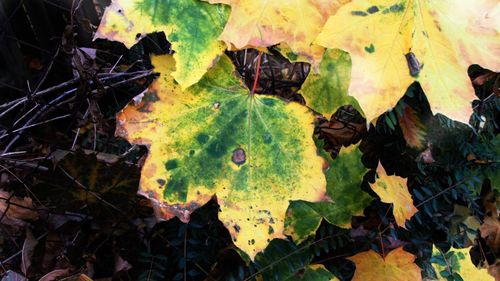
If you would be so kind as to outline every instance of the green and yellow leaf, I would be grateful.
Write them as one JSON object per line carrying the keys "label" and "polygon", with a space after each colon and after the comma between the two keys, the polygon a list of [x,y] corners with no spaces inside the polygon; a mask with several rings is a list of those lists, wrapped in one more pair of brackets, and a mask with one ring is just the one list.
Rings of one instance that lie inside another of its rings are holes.
{"label": "green and yellow leaf", "polygon": [[467,74],[467,69],[470,64],[478,64],[497,71],[500,67],[500,30],[498,20],[500,16],[500,5],[497,0],[443,0],[439,1],[425,0],[355,0],[339,8],[338,12],[329,19],[316,41],[320,45],[330,48],[340,48],[350,53],[353,65],[352,78],[349,91],[359,102],[370,121],[394,106],[412,82],[416,80],[420,82],[427,96],[434,113],[442,113],[451,118],[467,123],[472,110],[471,103],[475,96]]}
{"label": "green and yellow leaf", "polygon": [[196,0],[161,1],[153,0],[113,0],[110,6],[106,9],[95,37],[122,42],[129,48],[137,42],[148,33],[164,31],[175,53],[174,57],[178,66],[172,75],[181,86],[185,88],[197,82],[213,64],[214,60],[223,53],[225,47],[223,42],[218,41],[218,37],[222,32],[229,15],[229,8],[223,5],[212,5]]}
{"label": "green and yellow leaf", "polygon": [[398,176],[389,176],[381,164],[379,163],[377,170],[378,177],[374,184],[370,184],[372,189],[380,198],[382,202],[392,204],[393,206],[393,214],[397,224],[401,227],[406,228],[405,223],[408,220],[418,211],[413,204],[413,201],[407,187],[407,180]]}
{"label": "green and yellow leaf", "polygon": [[[364,175],[368,170],[361,162],[361,153],[358,148],[359,145],[355,145],[348,148],[342,149],[340,153],[333,161],[329,154],[322,150],[322,156],[328,161],[329,167],[325,172],[327,183],[327,188],[328,202],[316,202],[294,201],[290,203],[285,223],[286,227],[285,233],[293,238],[296,243],[300,243],[309,236],[314,234],[321,223],[321,219],[326,219],[329,223],[334,224],[340,227],[350,228],[352,216],[362,215],[365,207],[369,204],[372,199],[369,195],[360,188]],[[320,142],[318,146],[323,146]]]}
{"label": "green and yellow leaf", "polygon": [[190,213],[216,195],[221,211],[218,216],[231,233],[234,243],[252,258],[259,252],[263,250],[271,239],[284,237],[283,232],[285,215],[289,200],[319,201],[324,197],[326,184],[322,169],[323,159],[318,155],[312,138],[314,117],[308,109],[297,103],[286,103],[277,98],[263,95],[249,95],[249,91],[234,74],[235,70],[230,60],[225,56],[196,84],[183,91],[170,75],[175,69],[175,63],[171,56],[153,57],[153,62],[161,76],[151,87],[139,104],[126,107],[118,116],[117,134],[126,137],[130,142],[150,145],[150,153],[142,170],[140,187],[143,194],[155,200],[163,218],[179,217],[184,221],[189,220]]}
{"label": "green and yellow leaf", "polygon": [[421,270],[414,262],[416,257],[412,254],[405,251],[401,247],[393,250],[384,257],[380,256],[377,252],[371,250],[359,253],[352,257],[347,258],[355,263],[356,269],[352,281],[380,280],[389,281],[406,281],[410,280],[414,281],[421,280]]}
{"label": "green and yellow leaf", "polygon": [[[461,249],[452,248],[446,253],[441,252],[437,247],[433,246],[432,258],[431,259],[432,265],[439,280],[450,280],[449,278],[458,274],[463,280],[476,280],[487,281],[489,280],[494,281],[495,279],[493,276],[489,275],[487,269],[479,269],[473,264],[469,253],[472,247]],[[457,280],[456,278],[451,280]]]}

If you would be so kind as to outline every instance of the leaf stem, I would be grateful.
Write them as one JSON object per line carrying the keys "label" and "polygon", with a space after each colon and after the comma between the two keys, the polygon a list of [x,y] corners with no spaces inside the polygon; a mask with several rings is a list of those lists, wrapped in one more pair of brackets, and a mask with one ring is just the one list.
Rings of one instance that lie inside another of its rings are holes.
{"label": "leaf stem", "polygon": [[262,54],[262,51],[259,51],[258,57],[257,60],[256,72],[252,89],[250,93],[250,96],[253,96],[255,92],[257,85],[259,75],[260,71],[260,67]]}

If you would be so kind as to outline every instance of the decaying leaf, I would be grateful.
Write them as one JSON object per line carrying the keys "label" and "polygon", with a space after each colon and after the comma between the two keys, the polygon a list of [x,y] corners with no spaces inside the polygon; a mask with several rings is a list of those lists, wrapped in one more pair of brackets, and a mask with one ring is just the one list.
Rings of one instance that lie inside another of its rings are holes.
{"label": "decaying leaf", "polygon": [[260,0],[256,1],[240,0],[204,0],[213,3],[223,3],[231,6],[231,13],[226,26],[220,37],[221,40],[225,41],[230,49],[240,49],[248,47],[266,47],[284,42],[288,45],[295,56],[299,55],[307,58],[317,64],[321,58],[322,51],[319,51],[317,46],[312,45],[312,43],[323,27],[328,18],[336,12],[339,7],[351,0],[322,1],[324,0],[301,0],[290,2]]}
{"label": "decaying leaf", "polygon": [[352,281],[358,281],[375,280],[396,281],[421,280],[421,270],[414,262],[416,257],[412,254],[405,251],[404,251],[402,247],[390,251],[385,257],[380,256],[377,252],[371,250],[359,253],[352,257],[347,258],[355,263],[356,268]]}
{"label": "decaying leaf", "polygon": [[372,189],[380,198],[382,202],[388,203],[393,205],[393,213],[397,224],[401,227],[406,228],[405,223],[408,220],[418,211],[413,204],[413,201],[407,187],[407,180],[398,176],[389,176],[381,164],[379,163],[377,170],[378,177],[374,184],[370,184]]}
{"label": "decaying leaf", "polygon": [[440,280],[449,280],[448,278],[452,277],[452,280],[460,280],[456,275],[460,276],[462,280],[479,280],[483,281],[494,280],[493,276],[489,275],[487,269],[478,269],[472,262],[469,252],[472,247],[461,249],[452,248],[446,253],[441,252],[437,247],[433,246],[431,262],[439,281]]}
{"label": "decaying leaf", "polygon": [[151,0],[113,0],[105,12],[95,38],[102,38],[122,42],[129,48],[137,42],[148,33],[164,31],[175,52],[174,57],[177,63],[177,68],[172,75],[181,86],[185,88],[197,82],[211,65],[217,57],[223,53],[225,46],[218,39],[226,23],[229,13],[228,7],[221,5],[212,5],[196,0],[161,1]]}
{"label": "decaying leaf", "polygon": [[496,279],[493,280],[500,280],[500,260],[497,259],[496,262],[488,267],[488,273]]}
{"label": "decaying leaf", "polygon": [[351,104],[340,108],[333,114],[328,122],[324,122],[319,125],[319,137],[325,140],[325,144],[324,146],[325,150],[331,153],[332,157],[336,157],[342,146],[346,147],[360,141],[361,139],[367,132],[366,120],[362,116]]}
{"label": "decaying leaf", "polygon": [[58,280],[58,278],[61,278],[68,275],[70,271],[69,269],[56,269],[46,274],[39,279],[39,281],[49,281]]}
{"label": "decaying leaf", "polygon": [[351,66],[351,60],[348,53],[337,49],[332,49],[325,52],[319,67],[318,73],[309,73],[299,92],[304,98],[307,105],[316,111],[326,116],[331,116],[341,106],[351,104],[360,112],[362,112],[357,102],[352,96],[348,96],[347,92],[350,80]]}
{"label": "decaying leaf", "polygon": [[22,224],[22,220],[35,220],[39,217],[38,213],[34,207],[33,203],[31,198],[27,197],[22,198],[15,196],[11,193],[0,189],[0,217],[6,212],[6,213],[3,219],[5,220],[0,223],[11,224]]}
{"label": "decaying leaf", "polygon": [[318,202],[292,201],[287,212],[286,225],[286,234],[292,237],[296,243],[300,243],[309,236],[315,233],[321,222],[322,218],[326,219],[330,223],[342,227],[351,228],[351,216],[362,215],[364,208],[369,204],[372,198],[360,188],[364,174],[369,170],[363,166],[361,159],[361,153],[358,148],[358,144],[342,150],[338,157],[333,159],[323,150],[321,155],[328,161],[329,167],[325,172],[327,181],[327,194],[330,202]]}
{"label": "decaying leaf", "polygon": [[419,149],[423,149],[425,147],[426,127],[422,120],[416,111],[412,107],[407,104],[401,109],[401,114],[397,114],[398,119],[398,123],[402,131],[404,137],[408,146]]}
{"label": "decaying leaf", "polygon": [[24,276],[28,276],[28,271],[29,271],[32,264],[32,259],[34,254],[35,248],[38,244],[39,243],[37,239],[33,236],[32,232],[28,229],[26,231],[26,235],[25,240],[23,244],[21,256],[21,266],[22,272],[26,275]]}
{"label": "decaying leaf", "polygon": [[287,104],[277,98],[261,95],[250,95],[248,90],[237,77],[233,76],[234,66],[225,55],[198,83],[182,91],[169,74],[176,68],[172,56],[153,57],[154,66],[162,75],[151,87],[140,104],[127,106],[117,117],[117,134],[126,137],[130,142],[150,145],[150,154],[143,167],[140,186],[142,193],[157,202],[162,218],[178,217],[187,222],[191,212],[208,201],[216,194],[221,210],[219,218],[229,230],[236,245],[251,257],[263,250],[271,239],[283,237],[284,219],[289,200],[319,201],[325,196],[325,178],[322,172],[323,159],[318,156],[312,137],[314,116],[304,107],[296,103]]}
{"label": "decaying leaf", "polygon": [[466,0],[462,1],[446,0],[439,1],[425,0],[421,1],[405,0],[355,0],[339,8],[338,12],[329,19],[316,41],[320,45],[330,48],[337,48],[345,50],[351,55],[353,67],[350,92],[360,103],[369,121],[373,119],[394,106],[410,84],[415,80],[419,81],[426,94],[434,113],[442,113],[453,119],[467,123],[472,110],[470,103],[475,98],[473,89],[467,76],[467,68],[472,64],[479,64],[494,71],[500,69],[500,33],[498,22],[500,14],[500,6],[497,0]]}
{"label": "decaying leaf", "polygon": [[[468,207],[458,204],[454,205],[453,215],[450,220],[451,223],[449,228],[450,230],[450,234],[460,236],[465,234],[468,239],[465,239],[466,246],[471,245],[476,238],[476,234],[477,230],[480,226],[480,221],[476,217],[472,215],[471,211]],[[467,230],[463,228],[466,226]]]}
{"label": "decaying leaf", "polygon": [[232,52],[227,52],[234,63],[235,67],[247,86],[252,88],[255,81],[256,70],[259,54],[261,55],[261,62],[258,80],[256,85],[255,92],[278,96],[287,101],[295,101],[303,104],[303,97],[297,94],[301,86],[310,72],[310,64],[301,62],[293,63],[273,48],[270,48],[268,52],[262,52],[256,49],[248,49]]}
{"label": "decaying leaf", "polygon": [[110,164],[98,160],[95,155],[87,155],[79,153],[71,153],[66,155],[56,166],[56,170],[60,172],[60,179],[47,178],[47,175],[40,175],[38,183],[34,186],[34,191],[40,199],[52,202],[60,209],[76,211],[80,211],[83,205],[88,213],[95,217],[110,219],[125,212],[132,216],[134,213],[130,206],[130,202],[134,202],[137,197],[136,193],[139,180],[139,169],[133,166],[127,165],[121,162]]}
{"label": "decaying leaf", "polygon": [[491,248],[495,253],[499,253],[500,251],[500,223],[498,219],[498,218],[491,216],[486,216],[483,223],[479,228],[481,235],[486,241],[487,245],[491,247]]}

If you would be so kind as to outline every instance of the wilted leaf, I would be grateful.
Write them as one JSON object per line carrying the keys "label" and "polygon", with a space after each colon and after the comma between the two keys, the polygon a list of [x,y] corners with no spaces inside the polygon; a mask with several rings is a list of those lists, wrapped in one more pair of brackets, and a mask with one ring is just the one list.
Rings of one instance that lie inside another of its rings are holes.
{"label": "wilted leaf", "polygon": [[224,44],[218,40],[229,14],[229,9],[223,5],[212,5],[196,0],[161,1],[153,0],[113,0],[111,5],[107,8],[95,37],[122,42],[129,48],[145,35],[156,31],[165,33],[175,52],[174,57],[177,63],[176,71],[172,75],[181,86],[185,88],[197,82],[203,75],[217,57],[222,54],[225,48]]}
{"label": "wilted leaf", "polygon": [[340,107],[332,116],[330,120],[319,125],[319,136],[325,140],[325,144],[324,146],[325,150],[331,153],[332,157],[335,157],[339,152],[342,146],[346,147],[360,141],[367,131],[366,121],[358,111],[350,105]]}
{"label": "wilted leaf", "polygon": [[497,259],[496,262],[488,267],[488,273],[496,279],[493,280],[500,280],[500,260]]}
{"label": "wilted leaf", "polygon": [[380,280],[391,281],[406,281],[410,280],[414,281],[421,280],[421,270],[414,262],[416,257],[412,254],[405,251],[404,251],[402,247],[390,251],[385,257],[380,256],[377,252],[371,250],[359,253],[352,257],[347,258],[355,263],[356,269],[352,281]]}
{"label": "wilted leaf", "polygon": [[312,43],[323,27],[328,18],[336,12],[339,7],[350,0],[323,1],[321,0],[303,0],[288,2],[261,0],[256,1],[240,0],[204,0],[213,3],[223,3],[231,6],[231,14],[224,30],[220,37],[231,48],[241,49],[247,47],[266,47],[283,42],[287,43],[294,54],[306,57],[317,62],[321,59],[321,51],[318,51],[318,46],[313,46]]}
{"label": "wilted leaf", "polygon": [[497,0],[466,0],[457,2],[453,0],[432,1],[390,0],[355,0],[339,8],[338,12],[330,18],[317,39],[317,43],[325,47],[342,49],[350,53],[353,65],[350,93],[359,101],[369,121],[393,107],[415,79],[420,82],[428,98],[434,113],[442,113],[451,118],[467,123],[472,111],[470,104],[474,97],[474,92],[467,75],[467,69],[471,63],[495,70],[500,68],[500,38],[497,19],[500,15],[500,9]]}
{"label": "wilted leaf", "polygon": [[70,270],[68,269],[56,269],[46,274],[39,279],[39,281],[48,281],[59,280],[57,279],[65,276],[69,274]]}
{"label": "wilted leaf", "polygon": [[479,228],[481,235],[486,241],[487,245],[492,248],[492,249],[495,253],[499,253],[500,251],[500,223],[498,219],[498,218],[491,216],[486,216],[483,223]]}
{"label": "wilted leaf", "polygon": [[[453,215],[451,218],[450,230],[450,234],[453,235],[461,236],[465,234],[469,240],[464,243],[472,243],[476,238],[476,234],[478,227],[479,229],[480,224],[479,220],[473,215],[468,207],[457,204],[454,205]],[[464,231],[463,227],[465,226],[471,231]]]}
{"label": "wilted leaf", "polygon": [[0,216],[6,212],[2,222],[1,223],[9,224],[10,221],[13,224],[22,224],[22,222],[16,222],[22,220],[34,220],[38,219],[38,213],[34,207],[33,203],[31,198],[27,197],[22,198],[15,196],[11,193],[0,189]]}
{"label": "wilted leaf", "polygon": [[60,178],[54,179],[52,174],[39,176],[40,180],[33,190],[41,199],[48,200],[54,204],[59,208],[66,210],[79,211],[84,205],[86,210],[93,216],[104,218],[111,219],[118,214],[128,212],[128,214],[133,215],[131,208],[130,210],[131,203],[135,201],[137,196],[136,194],[139,180],[139,168],[121,163],[108,164],[102,161],[98,161],[95,155],[86,155],[77,153],[73,153],[65,156],[58,164],[56,170],[60,172]]}
{"label": "wilted leaf", "polygon": [[374,184],[370,184],[372,189],[380,198],[382,202],[388,203],[393,205],[393,213],[397,224],[401,227],[406,228],[405,223],[408,220],[418,211],[413,204],[413,201],[407,187],[407,180],[398,176],[389,176],[381,164],[379,163],[377,170],[378,177]]}
{"label": "wilted leaf", "polygon": [[35,248],[38,244],[38,240],[33,236],[32,232],[28,229],[26,231],[26,235],[25,240],[23,244],[21,256],[22,256],[21,268],[23,273],[27,276],[32,263],[32,259],[35,249]]}
{"label": "wilted leaf", "polygon": [[126,107],[118,117],[117,135],[126,136],[130,142],[150,145],[150,154],[143,167],[141,181],[141,193],[157,201],[164,218],[178,217],[187,222],[191,212],[208,201],[216,193],[221,210],[219,217],[230,232],[236,245],[251,257],[266,247],[271,238],[283,237],[283,222],[289,200],[319,201],[325,194],[325,180],[322,170],[323,160],[317,154],[312,137],[314,116],[304,107],[295,103],[287,104],[273,96],[251,95],[239,79],[233,76],[234,67],[225,55],[212,70],[197,84],[182,92],[169,75],[175,69],[174,62],[170,56],[154,57],[154,63],[163,75],[153,84],[140,105]]}
{"label": "wilted leaf", "polygon": [[338,157],[333,160],[326,152],[322,150],[322,156],[328,161],[329,167],[325,173],[327,181],[327,194],[330,202],[315,202],[295,201],[291,202],[287,212],[286,225],[286,234],[292,237],[296,243],[300,243],[309,236],[315,233],[321,222],[322,217],[330,223],[342,227],[351,228],[351,216],[362,215],[364,208],[369,204],[372,198],[360,188],[364,174],[368,171],[361,162],[361,153],[358,148],[358,144],[342,150]]}
{"label": "wilted leaf", "polygon": [[320,64],[318,73],[310,72],[303,84],[299,92],[304,97],[306,104],[314,110],[326,116],[331,116],[341,106],[349,104],[354,106],[360,112],[362,112],[356,100],[347,93],[350,80],[351,68],[351,60],[349,54],[343,51],[336,49],[329,50],[324,53],[323,58]]}
{"label": "wilted leaf", "polygon": [[421,149],[425,147],[426,127],[422,120],[416,111],[406,103],[401,110],[401,114],[397,114],[398,118],[398,123],[402,131],[404,137],[408,146],[419,149]]}
{"label": "wilted leaf", "polygon": [[[447,278],[457,274],[464,280],[480,280],[482,281],[495,280],[488,272],[486,269],[478,269],[472,262],[469,252],[472,247],[461,249],[456,249],[452,247],[447,253],[442,253],[437,247],[433,246],[432,258],[431,259],[432,265],[439,280],[445,281],[450,279]],[[454,278],[453,280],[458,280]]]}
{"label": "wilted leaf", "polygon": [[77,274],[61,279],[61,281],[94,281],[90,277],[83,273],[78,273],[80,274]]}
{"label": "wilted leaf", "polygon": [[253,87],[255,80],[256,71],[259,54],[261,55],[261,62],[259,75],[255,90],[256,93],[261,93],[278,96],[287,101],[296,101],[302,104],[304,98],[297,94],[301,86],[310,72],[310,64],[301,62],[293,63],[272,48],[267,52],[261,52],[256,49],[247,49],[228,53],[235,65],[235,67],[248,87]]}

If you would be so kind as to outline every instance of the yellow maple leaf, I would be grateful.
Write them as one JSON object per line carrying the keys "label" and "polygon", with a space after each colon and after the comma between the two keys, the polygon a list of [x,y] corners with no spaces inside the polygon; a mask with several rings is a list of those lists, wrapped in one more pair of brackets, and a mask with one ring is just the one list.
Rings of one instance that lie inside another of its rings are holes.
{"label": "yellow maple leaf", "polygon": [[414,255],[405,251],[401,247],[393,250],[384,257],[381,256],[373,250],[359,253],[352,257],[347,258],[355,263],[356,268],[352,281],[358,281],[380,280],[389,281],[406,281],[410,280],[415,281],[421,280],[421,269],[414,263],[415,257]]}
{"label": "yellow maple leaf", "polygon": [[472,110],[470,103],[476,97],[467,75],[467,69],[470,64],[478,64],[497,71],[500,67],[500,3],[496,0],[439,0],[355,0],[339,8],[338,12],[329,19],[316,41],[320,45],[330,48],[339,48],[349,52],[352,58],[352,76],[350,92],[360,103],[369,121],[395,105],[411,83],[415,80],[419,81],[427,96],[434,113],[442,113],[451,118],[467,123]]}
{"label": "yellow maple leaf", "polygon": [[380,198],[382,202],[388,203],[393,205],[393,213],[397,224],[401,227],[405,228],[405,222],[411,218],[418,211],[413,204],[413,201],[407,187],[407,180],[398,176],[389,176],[381,164],[379,163],[377,170],[378,177],[375,183],[369,185],[372,189]]}
{"label": "yellow maple leaf", "polygon": [[230,49],[240,49],[248,47],[266,47],[283,42],[288,46],[295,55],[305,57],[315,64],[317,64],[321,58],[323,50],[311,44],[321,31],[328,18],[335,13],[340,6],[352,0],[337,0],[333,1],[317,0],[278,1],[260,0],[204,0],[212,3],[223,3],[231,6],[231,14],[220,38],[225,41]]}
{"label": "yellow maple leaf", "polygon": [[448,278],[457,274],[464,280],[492,281],[496,279],[493,276],[489,275],[488,270],[484,269],[480,269],[475,266],[472,261],[469,253],[472,247],[458,249],[451,247],[449,251],[445,253],[441,252],[438,248],[433,245],[432,257],[431,259],[432,265],[439,280],[442,281],[451,280]]}
{"label": "yellow maple leaf", "polygon": [[175,69],[175,63],[171,56],[153,57],[153,63],[161,76],[152,85],[139,104],[129,104],[117,117],[117,135],[127,138],[131,143],[149,145],[149,155],[141,171],[140,192],[153,200],[158,215],[166,220],[176,216],[185,222],[189,221],[190,213],[207,202],[215,195],[220,206],[219,218],[229,231],[236,246],[253,258],[268,245],[269,241],[275,238],[284,238],[284,221],[289,200],[321,201],[326,193],[326,181],[322,170],[323,160],[317,153],[312,137],[314,129],[314,115],[305,107],[297,103],[286,103],[275,97],[263,95],[253,95],[238,77],[234,76],[235,69],[228,56],[222,56],[215,66],[196,84],[182,91],[170,75]]}

